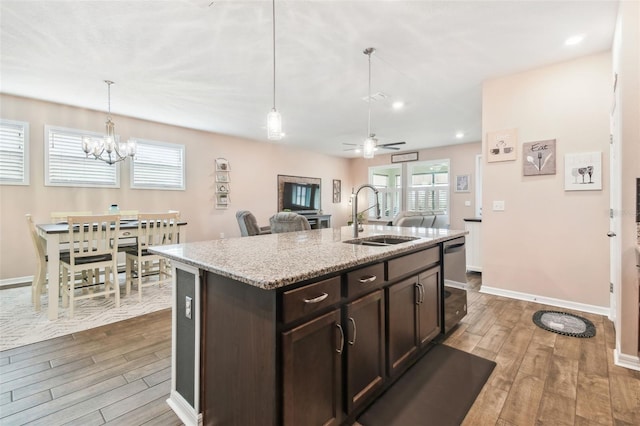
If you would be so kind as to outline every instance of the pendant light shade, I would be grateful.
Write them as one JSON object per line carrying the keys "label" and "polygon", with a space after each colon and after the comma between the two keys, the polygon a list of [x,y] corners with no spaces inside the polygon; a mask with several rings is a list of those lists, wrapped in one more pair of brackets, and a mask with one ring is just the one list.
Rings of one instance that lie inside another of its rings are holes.
{"label": "pendant light shade", "polygon": [[282,121],[280,113],[276,109],[276,57],[275,34],[275,0],[272,0],[272,31],[273,53],[273,107],[267,116],[267,136],[269,140],[279,140],[283,137],[282,126]]}
{"label": "pendant light shade", "polygon": [[282,122],[280,113],[274,108],[267,114],[267,126],[268,136],[267,134],[269,140],[280,140],[282,137]]}
{"label": "pendant light shade", "polygon": [[369,137],[364,141],[363,146],[363,157],[366,159],[370,159],[374,157],[374,153],[376,146],[376,142],[375,138],[371,137]]}

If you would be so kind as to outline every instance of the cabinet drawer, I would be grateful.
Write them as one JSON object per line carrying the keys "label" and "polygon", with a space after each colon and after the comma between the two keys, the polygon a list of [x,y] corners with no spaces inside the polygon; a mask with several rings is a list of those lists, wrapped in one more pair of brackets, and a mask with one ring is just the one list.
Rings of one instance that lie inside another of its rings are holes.
{"label": "cabinet drawer", "polygon": [[361,268],[351,272],[347,273],[347,297],[350,298],[367,292],[373,289],[381,287],[384,282],[384,263],[379,263],[367,267]]}
{"label": "cabinet drawer", "polygon": [[399,277],[404,276],[410,273],[424,268],[440,261],[440,252],[439,245],[422,251],[407,255],[394,259],[388,261],[388,273],[387,280],[391,281]]}
{"label": "cabinet drawer", "polygon": [[332,278],[315,283],[289,291],[283,292],[283,322],[288,323],[320,310],[325,307],[332,305],[340,301],[340,275]]}

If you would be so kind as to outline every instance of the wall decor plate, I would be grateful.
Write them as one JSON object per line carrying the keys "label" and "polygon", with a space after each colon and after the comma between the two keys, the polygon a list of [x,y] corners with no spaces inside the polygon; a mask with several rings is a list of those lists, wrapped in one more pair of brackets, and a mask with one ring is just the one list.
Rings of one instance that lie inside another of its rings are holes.
{"label": "wall decor plate", "polygon": [[547,140],[523,143],[522,152],[523,150],[523,176],[550,175],[556,174],[556,139],[551,140]]}
{"label": "wall decor plate", "polygon": [[602,189],[602,152],[590,152],[592,153],[569,154],[565,154],[565,168],[564,172],[565,180],[565,191],[598,190]]}
{"label": "wall decor plate", "polygon": [[517,134],[517,129],[509,129],[490,132],[487,133],[487,152],[486,157],[488,162],[511,161],[516,160]]}

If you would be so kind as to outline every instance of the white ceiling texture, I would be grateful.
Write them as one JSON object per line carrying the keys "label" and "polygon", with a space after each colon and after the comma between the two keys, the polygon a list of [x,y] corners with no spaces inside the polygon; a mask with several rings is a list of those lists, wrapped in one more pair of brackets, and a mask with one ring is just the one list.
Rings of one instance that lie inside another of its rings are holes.
{"label": "white ceiling texture", "polygon": [[[354,151],[345,151],[345,143],[361,143],[367,136],[368,57],[362,51],[369,46],[376,49],[371,60],[371,93],[383,93],[387,97],[371,102],[371,127],[381,143],[405,141],[402,151],[481,140],[481,85],[484,80],[611,49],[618,1],[438,1],[276,0],[276,107],[282,113],[285,138],[277,142],[338,156],[355,157]],[[266,115],[272,106],[272,5],[270,0],[62,1],[0,0],[0,88],[1,92],[103,111],[108,107],[105,79],[112,80],[112,113],[267,142]],[[565,47],[564,40],[575,33],[586,36],[581,44]],[[404,100],[405,108],[395,111],[391,106],[395,100]],[[458,131],[466,133],[462,139],[454,138]]]}

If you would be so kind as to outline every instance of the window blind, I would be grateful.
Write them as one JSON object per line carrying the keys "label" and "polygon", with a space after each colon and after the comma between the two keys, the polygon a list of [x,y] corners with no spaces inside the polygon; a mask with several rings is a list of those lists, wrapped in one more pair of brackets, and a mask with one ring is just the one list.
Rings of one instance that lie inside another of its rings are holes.
{"label": "window blind", "polygon": [[185,190],[185,149],[184,145],[175,144],[137,139],[137,149],[135,158],[131,163],[131,187],[138,189],[150,189]]}
{"label": "window blind", "polygon": [[29,185],[29,123],[23,122],[6,120],[2,119],[0,122],[0,183],[11,185]]}
{"label": "window blind", "polygon": [[102,161],[86,156],[82,148],[82,140],[83,136],[96,137],[104,136],[98,133],[50,126],[45,126],[45,185],[54,186],[71,186],[104,187],[119,188],[119,164],[110,165]]}

